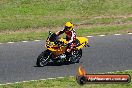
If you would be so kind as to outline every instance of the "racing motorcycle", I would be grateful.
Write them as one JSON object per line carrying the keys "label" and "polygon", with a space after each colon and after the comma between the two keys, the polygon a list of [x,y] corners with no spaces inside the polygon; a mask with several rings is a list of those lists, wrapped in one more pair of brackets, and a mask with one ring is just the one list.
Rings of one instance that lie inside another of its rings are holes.
{"label": "racing motorcycle", "polygon": [[67,43],[66,39],[64,38],[59,37],[59,36],[54,33],[53,34],[50,30],[49,33],[49,34],[47,38],[45,46],[47,49],[40,54],[37,59],[36,65],[40,67],[42,67],[46,65],[51,61],[54,63],[59,62],[68,62],[75,63],[79,63],[80,59],[82,56],[82,48],[87,46],[89,47],[88,43],[88,39],[84,37],[77,37],[75,42],[76,44],[76,46],[72,49],[70,53],[66,53]]}

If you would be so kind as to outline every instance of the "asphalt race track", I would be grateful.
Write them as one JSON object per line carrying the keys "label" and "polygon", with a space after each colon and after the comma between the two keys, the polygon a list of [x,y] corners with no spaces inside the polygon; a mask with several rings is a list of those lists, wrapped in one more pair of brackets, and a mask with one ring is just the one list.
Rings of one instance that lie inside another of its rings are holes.
{"label": "asphalt race track", "polygon": [[19,42],[11,44],[1,44],[0,47],[0,83],[16,82],[28,80],[33,80],[49,78],[65,76],[72,76],[76,75],[77,70],[80,65],[81,65],[86,69],[87,73],[98,73],[116,71],[131,70],[132,68],[132,35],[125,34],[127,35],[111,35],[102,37],[98,36],[97,36],[90,38],[89,37],[90,46],[92,47],[87,47],[83,49],[83,56],[80,62],[81,63],[73,64],[56,64],[58,65],[52,64],[52,63],[47,66],[43,67],[36,67],[36,59],[39,54],[44,50],[46,50],[43,48],[44,42],[45,41],[34,42],[36,41],[26,42],[25,43]]}

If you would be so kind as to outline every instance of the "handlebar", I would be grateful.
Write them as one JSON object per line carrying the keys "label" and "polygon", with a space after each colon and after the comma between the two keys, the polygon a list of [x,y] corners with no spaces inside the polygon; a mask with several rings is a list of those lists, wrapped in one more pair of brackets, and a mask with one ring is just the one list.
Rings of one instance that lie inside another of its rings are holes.
{"label": "handlebar", "polygon": [[67,44],[61,41],[55,41],[52,45],[52,43],[49,42],[51,41],[46,41],[50,43],[47,43],[47,45],[52,46],[56,45],[59,46],[67,46]]}
{"label": "handlebar", "polygon": [[68,45],[63,42],[61,41],[56,41],[55,44],[59,46],[66,46]]}

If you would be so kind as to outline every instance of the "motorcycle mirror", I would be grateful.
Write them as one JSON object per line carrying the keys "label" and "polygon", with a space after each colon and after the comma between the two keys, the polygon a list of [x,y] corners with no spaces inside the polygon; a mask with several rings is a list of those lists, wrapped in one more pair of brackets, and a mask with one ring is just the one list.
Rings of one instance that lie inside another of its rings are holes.
{"label": "motorcycle mirror", "polygon": [[51,30],[50,32],[49,30],[49,34],[52,34]]}
{"label": "motorcycle mirror", "polygon": [[48,40],[50,36],[52,33],[53,32],[49,31],[49,36],[48,34],[47,40]]}

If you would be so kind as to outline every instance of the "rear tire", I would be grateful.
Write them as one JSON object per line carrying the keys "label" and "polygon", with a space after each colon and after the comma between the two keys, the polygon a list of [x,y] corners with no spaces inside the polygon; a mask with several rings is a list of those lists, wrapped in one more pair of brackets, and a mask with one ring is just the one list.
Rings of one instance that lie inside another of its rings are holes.
{"label": "rear tire", "polygon": [[40,54],[37,59],[36,65],[40,67],[45,67],[43,66],[47,65],[50,60],[51,56],[51,52],[48,50],[46,50]]}
{"label": "rear tire", "polygon": [[71,52],[71,56],[70,61],[73,63],[79,63],[80,59],[82,56],[82,49],[78,50],[74,50]]}

